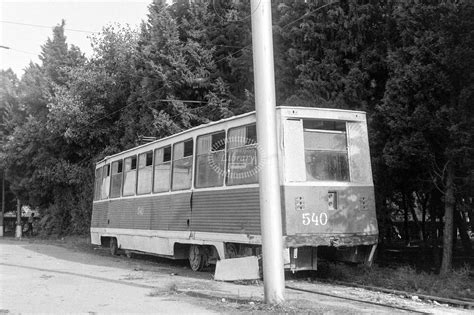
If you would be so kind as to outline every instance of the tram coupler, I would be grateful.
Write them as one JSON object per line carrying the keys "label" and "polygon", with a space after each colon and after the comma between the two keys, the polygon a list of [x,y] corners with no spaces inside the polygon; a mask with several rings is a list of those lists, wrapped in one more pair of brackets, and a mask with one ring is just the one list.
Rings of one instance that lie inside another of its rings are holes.
{"label": "tram coupler", "polygon": [[297,271],[308,270],[317,270],[317,247],[303,246],[305,247],[293,247],[288,249],[285,253],[285,269],[287,268],[291,270],[293,273]]}

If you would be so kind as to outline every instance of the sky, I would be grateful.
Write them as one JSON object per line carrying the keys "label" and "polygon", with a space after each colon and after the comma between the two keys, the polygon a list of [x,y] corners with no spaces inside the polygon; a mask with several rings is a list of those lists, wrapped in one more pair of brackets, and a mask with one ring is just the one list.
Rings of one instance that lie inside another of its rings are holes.
{"label": "sky", "polygon": [[52,37],[52,28],[61,23],[62,18],[66,21],[65,34],[68,44],[73,44],[77,46],[90,58],[92,51],[90,43],[90,36],[101,31],[104,26],[115,23],[128,24],[133,28],[137,27],[142,21],[147,19],[148,6],[153,0],[101,0],[97,1],[87,0],[24,0],[13,0],[0,0],[0,46],[6,46],[10,49],[0,48],[0,69],[5,69],[11,68],[20,78],[30,61],[40,63],[38,56],[47,39]]}

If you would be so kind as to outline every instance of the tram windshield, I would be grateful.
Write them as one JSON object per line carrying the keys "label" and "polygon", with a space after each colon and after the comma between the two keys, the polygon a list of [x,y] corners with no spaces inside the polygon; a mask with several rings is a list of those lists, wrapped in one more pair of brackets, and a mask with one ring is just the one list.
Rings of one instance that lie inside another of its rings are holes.
{"label": "tram windshield", "polygon": [[349,170],[349,166],[347,142],[346,122],[336,121],[312,120],[308,119],[303,121],[306,176],[306,181],[350,181]]}

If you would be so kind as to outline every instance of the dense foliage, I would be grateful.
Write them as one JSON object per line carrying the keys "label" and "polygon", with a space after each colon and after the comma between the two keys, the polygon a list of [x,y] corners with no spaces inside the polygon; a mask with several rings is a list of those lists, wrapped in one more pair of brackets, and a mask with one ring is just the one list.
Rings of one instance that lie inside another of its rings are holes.
{"label": "dense foliage", "polygon": [[[105,156],[137,145],[143,136],[162,137],[202,123],[253,110],[253,76],[251,47],[250,8],[248,3],[239,1],[211,1],[205,5],[179,0],[169,6],[158,0],[149,6],[149,13],[139,30],[113,25],[105,27],[101,33],[92,39],[94,55],[86,59],[77,47],[67,44],[64,34],[64,21],[54,28],[53,35],[42,47],[41,64],[30,64],[20,80],[10,71],[1,71],[2,86],[0,90],[2,146],[1,159],[11,191],[25,204],[40,208],[42,212],[41,228],[44,234],[86,233],[89,227],[93,180],[93,163]],[[472,216],[474,136],[474,6],[468,1],[344,1],[336,2],[287,0],[274,2],[273,11],[277,104],[367,110],[370,125],[372,160],[376,190],[377,207],[382,242],[390,242],[394,221],[405,221],[404,238],[407,243],[416,233],[426,243],[436,244],[440,238],[442,217],[446,219],[447,233],[452,235],[451,221],[463,236],[467,235],[466,216]],[[415,222],[415,233],[411,231],[407,221]],[[465,249],[470,251],[470,242],[465,242]]]}

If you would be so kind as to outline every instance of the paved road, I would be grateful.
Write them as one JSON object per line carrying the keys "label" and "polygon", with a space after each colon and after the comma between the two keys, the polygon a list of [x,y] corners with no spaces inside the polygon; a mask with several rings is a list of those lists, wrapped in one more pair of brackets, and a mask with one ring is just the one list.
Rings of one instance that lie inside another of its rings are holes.
{"label": "paved road", "polygon": [[0,313],[53,313],[57,314],[74,313],[163,313],[171,314],[184,313],[213,313],[213,311],[187,301],[187,298],[177,298],[169,294],[172,287],[158,287],[152,284],[133,282],[134,276],[129,273],[134,271],[113,266],[113,262],[103,257],[71,252],[59,247],[21,242],[8,242],[3,241],[0,245]]}

